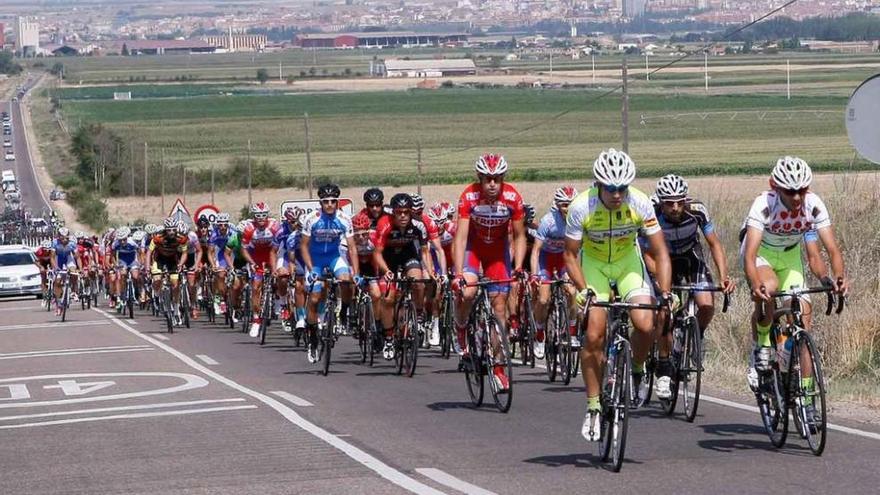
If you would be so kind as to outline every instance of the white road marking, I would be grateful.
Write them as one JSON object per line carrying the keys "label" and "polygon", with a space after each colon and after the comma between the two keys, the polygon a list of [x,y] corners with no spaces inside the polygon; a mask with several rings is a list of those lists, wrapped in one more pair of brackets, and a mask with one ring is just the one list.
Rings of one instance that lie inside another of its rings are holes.
{"label": "white road marking", "polygon": [[49,350],[12,353],[6,353],[0,354],[0,360],[63,356],[87,354],[96,354],[122,352],[151,351],[155,348],[145,345],[140,346],[121,346],[109,347],[87,348]]}
{"label": "white road marking", "polygon": [[153,412],[116,415],[67,419],[0,426],[0,429],[13,429],[40,426],[46,426],[99,421],[118,419],[123,419],[153,417],[195,414],[223,411],[227,411],[251,409],[256,409],[257,405],[245,405],[241,406],[231,406],[210,408],[194,409],[190,409],[171,411]]}
{"label": "white road marking", "polygon": [[220,363],[208,356],[203,354],[198,354],[194,356],[203,362],[208,365],[217,365]]}
{"label": "white road marking", "polygon": [[133,325],[137,325],[140,323],[136,322],[138,321],[132,320],[131,319],[127,322]]}
{"label": "white road marking", "polygon": [[[701,393],[700,400],[753,413],[760,413],[757,407],[706,395]],[[876,440],[880,440],[880,433],[872,432],[830,423],[826,424],[828,429]],[[536,362],[535,366],[546,370],[546,366]],[[518,359],[512,359],[513,362],[522,365],[522,361]]]}
{"label": "white road marking", "polygon": [[110,324],[108,322],[100,320],[95,320],[93,321],[82,321],[52,322],[46,323],[24,324],[0,326],[0,331],[4,331],[24,329],[52,329],[61,327],[66,328],[88,326],[97,326]]}
{"label": "white road marking", "polygon": [[47,390],[60,389],[67,396],[80,396],[89,394],[96,391],[116,385],[116,381],[86,382],[78,382],[75,380],[59,380],[57,385],[46,385],[42,388]]}
{"label": "white road marking", "polygon": [[0,383],[25,383],[29,381],[41,380],[81,378],[148,377],[171,377],[185,380],[184,384],[159,389],[102,396],[71,399],[51,400],[45,401],[10,403],[0,404],[0,409],[7,408],[29,407],[61,405],[86,402],[116,400],[174,393],[199,388],[206,386],[209,382],[200,376],[183,373],[161,372],[118,372],[116,373],[94,373],[34,376],[0,379]]}
{"label": "white road marking", "polygon": [[441,470],[433,468],[417,468],[416,472],[438,483],[469,495],[496,495],[495,492],[490,491],[457,478]]}
{"label": "white road marking", "polygon": [[286,400],[291,403],[297,406],[304,407],[308,407],[313,406],[313,404],[293,394],[283,391],[273,391],[269,393]]}
{"label": "white road marking", "polygon": [[379,459],[300,416],[296,411],[270,396],[246,387],[202,365],[190,357],[166,344],[155,340],[150,336],[139,332],[122,321],[108,314],[104,315],[121,328],[156,346],[172,355],[188,366],[217,381],[224,384],[265,404],[273,409],[290,422],[337,449],[389,481],[407,490],[420,495],[445,495],[444,493],[386,464]]}
{"label": "white road marking", "polygon": [[35,310],[36,309],[46,309],[42,306],[18,306],[16,307],[12,307],[0,308],[0,312],[13,311]]}
{"label": "white road marking", "polygon": [[241,398],[231,398],[229,399],[201,400],[192,401],[163,403],[151,404],[88,409],[68,411],[62,411],[24,415],[20,415],[0,417],[0,421],[12,421],[22,419],[27,419],[48,417],[94,413],[148,409],[154,409],[176,407],[181,407],[214,403],[242,402],[247,399]]}
{"label": "white road marking", "polygon": [[170,340],[167,336],[160,334],[152,334],[151,336],[158,339],[163,341],[167,341]]}

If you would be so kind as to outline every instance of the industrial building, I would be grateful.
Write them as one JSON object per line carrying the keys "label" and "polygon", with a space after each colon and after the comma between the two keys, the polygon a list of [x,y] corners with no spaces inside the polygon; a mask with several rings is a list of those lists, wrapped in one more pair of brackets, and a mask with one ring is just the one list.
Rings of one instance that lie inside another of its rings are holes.
{"label": "industrial building", "polygon": [[202,36],[200,39],[211,45],[228,52],[255,51],[262,51],[266,48],[268,41],[267,36],[262,34],[233,34],[230,27],[229,33],[222,35],[214,35]]}
{"label": "industrial building", "polygon": [[113,49],[119,53],[126,51],[130,55],[148,55],[181,54],[212,53],[216,52],[216,46],[199,39],[192,39],[190,40],[120,40],[113,42]]}
{"label": "industrial building", "polygon": [[306,34],[297,35],[294,41],[295,45],[303,48],[316,49],[386,48],[391,47],[416,47],[421,46],[428,47],[452,44],[467,43],[468,35],[463,33],[447,33],[443,34],[431,33],[399,32],[361,32],[359,33]]}
{"label": "industrial building", "polygon": [[419,78],[470,75],[476,74],[476,67],[472,59],[463,58],[461,59],[417,60],[387,60],[377,63],[375,67],[375,75],[390,77],[415,77]]}
{"label": "industrial building", "polygon": [[37,23],[29,21],[27,17],[17,17],[15,34],[16,36],[16,50],[23,55],[28,54],[35,54],[39,48],[39,27]]}

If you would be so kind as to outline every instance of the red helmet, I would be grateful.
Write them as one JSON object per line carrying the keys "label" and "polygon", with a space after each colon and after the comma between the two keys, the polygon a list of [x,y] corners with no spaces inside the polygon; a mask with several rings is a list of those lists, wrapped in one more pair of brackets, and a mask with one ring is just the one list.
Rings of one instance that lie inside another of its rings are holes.
{"label": "red helmet", "polygon": [[284,217],[287,221],[291,223],[295,223],[299,216],[298,208],[290,206],[284,210]]}
{"label": "red helmet", "polygon": [[494,154],[485,154],[478,158],[475,164],[475,170],[478,174],[485,175],[501,175],[507,172],[508,165],[505,159],[502,155]]}
{"label": "red helmet", "polygon": [[578,192],[573,186],[562,186],[555,191],[554,198],[554,203],[570,203],[577,196]]}
{"label": "red helmet", "polygon": [[444,222],[448,220],[447,211],[443,204],[444,203],[436,203],[429,208],[427,212],[427,216],[436,223]]}
{"label": "red helmet", "polygon": [[354,230],[357,231],[369,230],[371,227],[371,220],[365,213],[359,213],[352,218],[352,225]]}

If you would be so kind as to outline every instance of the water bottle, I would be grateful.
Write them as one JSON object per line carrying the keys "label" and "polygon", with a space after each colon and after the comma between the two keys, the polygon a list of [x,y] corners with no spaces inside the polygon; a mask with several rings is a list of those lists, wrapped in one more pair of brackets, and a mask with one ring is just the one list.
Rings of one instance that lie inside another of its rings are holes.
{"label": "water bottle", "polygon": [[781,336],[777,344],[777,361],[781,372],[786,373],[788,372],[790,358],[793,345],[792,340],[784,336]]}
{"label": "water bottle", "polygon": [[677,356],[681,354],[682,338],[682,331],[680,327],[676,326],[673,331],[673,354]]}

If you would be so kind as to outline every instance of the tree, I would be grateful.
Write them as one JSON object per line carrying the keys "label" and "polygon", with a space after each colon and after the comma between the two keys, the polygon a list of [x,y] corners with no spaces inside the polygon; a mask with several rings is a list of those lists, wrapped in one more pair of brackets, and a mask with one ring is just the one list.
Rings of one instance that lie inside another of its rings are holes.
{"label": "tree", "polygon": [[62,75],[64,71],[64,67],[62,63],[61,62],[57,62],[55,63],[54,63],[49,72],[53,75],[57,76],[61,76]]}
{"label": "tree", "polygon": [[7,51],[0,51],[0,73],[5,74],[14,75],[18,74],[22,71],[22,67],[18,63],[14,62],[12,53]]}
{"label": "tree", "polygon": [[123,43],[123,45],[121,51],[121,55],[124,56],[129,56],[130,54],[129,50],[126,43]]}
{"label": "tree", "polygon": [[260,84],[264,84],[268,81],[270,77],[267,69],[263,68],[261,68],[257,70],[256,77]]}

